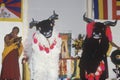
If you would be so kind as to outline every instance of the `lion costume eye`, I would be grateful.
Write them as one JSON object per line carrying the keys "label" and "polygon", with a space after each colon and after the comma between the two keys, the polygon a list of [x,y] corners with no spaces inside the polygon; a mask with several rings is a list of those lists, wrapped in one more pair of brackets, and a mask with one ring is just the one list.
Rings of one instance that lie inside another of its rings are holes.
{"label": "lion costume eye", "polygon": [[41,27],[39,27],[39,31],[41,31]]}
{"label": "lion costume eye", "polygon": [[51,22],[50,25],[50,26],[54,26]]}
{"label": "lion costume eye", "polygon": [[98,34],[101,35],[101,33]]}

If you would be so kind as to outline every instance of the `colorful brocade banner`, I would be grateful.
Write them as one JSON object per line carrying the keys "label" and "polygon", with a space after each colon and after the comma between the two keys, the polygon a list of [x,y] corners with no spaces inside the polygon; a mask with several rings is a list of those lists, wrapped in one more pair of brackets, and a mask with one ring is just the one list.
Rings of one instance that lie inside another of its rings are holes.
{"label": "colorful brocade banner", "polygon": [[98,19],[105,20],[112,19],[110,20],[114,19],[112,20],[116,19],[120,19],[120,0],[93,0],[93,5],[94,15],[94,19]]}
{"label": "colorful brocade banner", "polygon": [[108,19],[108,7],[107,2],[109,1],[105,0],[94,0],[94,18],[97,19]]}
{"label": "colorful brocade banner", "polygon": [[23,13],[22,7],[23,9],[22,0],[0,0],[0,21],[22,21],[22,16],[23,18],[22,11]]}

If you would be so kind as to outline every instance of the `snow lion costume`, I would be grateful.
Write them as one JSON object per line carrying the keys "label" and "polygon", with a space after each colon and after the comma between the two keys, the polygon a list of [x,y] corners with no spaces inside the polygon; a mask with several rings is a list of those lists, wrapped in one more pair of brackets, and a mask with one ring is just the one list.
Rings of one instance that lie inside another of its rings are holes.
{"label": "snow lion costume", "polygon": [[[54,12],[52,16],[51,16],[47,19],[40,22],[36,21],[33,20],[30,24],[30,28],[33,28],[34,25],[36,28],[36,30],[32,36],[31,41],[32,39],[31,43],[32,42],[31,44],[27,45],[27,48],[25,48],[25,52],[27,56],[29,64],[31,79],[32,80],[56,80],[58,79],[59,71],[58,73],[59,69],[59,56],[61,49],[61,40],[60,35],[55,32],[55,30],[53,30],[54,22],[55,22],[54,20],[58,19],[58,15]],[[29,44],[29,41],[28,42]]]}

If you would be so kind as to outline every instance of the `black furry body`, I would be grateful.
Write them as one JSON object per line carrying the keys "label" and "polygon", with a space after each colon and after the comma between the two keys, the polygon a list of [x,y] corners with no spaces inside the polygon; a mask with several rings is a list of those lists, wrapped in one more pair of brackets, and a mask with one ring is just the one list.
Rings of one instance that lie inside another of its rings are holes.
{"label": "black furry body", "polygon": [[108,73],[107,60],[107,56],[106,56],[109,46],[109,41],[105,33],[106,32],[106,28],[104,28],[104,32],[103,30],[102,35],[100,39],[96,39],[92,37],[94,36],[89,37],[91,38],[86,37],[86,39],[84,41],[83,46],[83,50],[82,57],[80,59],[80,66],[79,64],[80,68],[80,76],[82,80],[87,80],[85,77],[85,73],[87,70],[88,75],[90,73],[95,73],[100,63],[100,61],[101,61],[103,60],[105,64],[105,70],[102,74],[100,78],[100,80],[104,80],[108,77]]}

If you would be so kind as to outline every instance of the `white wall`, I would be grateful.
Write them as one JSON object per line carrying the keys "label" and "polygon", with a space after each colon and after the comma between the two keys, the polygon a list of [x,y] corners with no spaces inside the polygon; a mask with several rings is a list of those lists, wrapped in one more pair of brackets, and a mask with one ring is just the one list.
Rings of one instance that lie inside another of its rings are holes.
{"label": "white wall", "polygon": [[55,10],[58,15],[59,13],[59,19],[60,20],[56,21],[56,25],[55,28],[61,32],[70,32],[74,33],[75,37],[80,33],[85,33],[85,23],[82,19],[83,14],[84,14],[86,9],[86,5],[85,4],[86,0],[49,0],[51,1],[47,0],[38,0],[32,1],[34,0],[29,0],[28,3],[29,4],[28,7],[29,5],[28,9],[29,7],[28,12],[28,21],[31,21],[31,18],[35,18],[37,20],[41,20],[46,19],[50,16],[52,15],[53,10]]}

